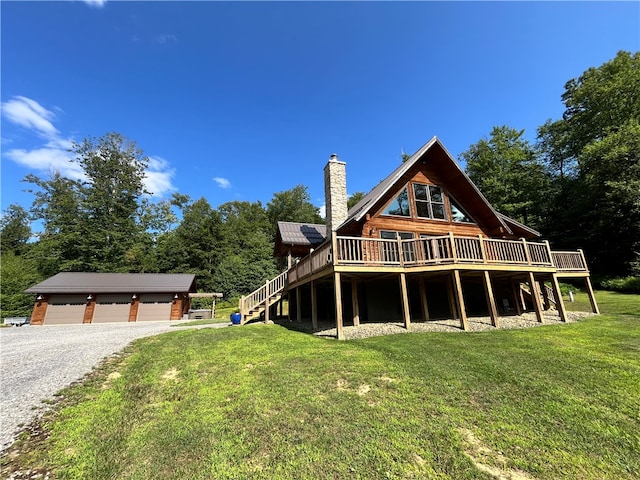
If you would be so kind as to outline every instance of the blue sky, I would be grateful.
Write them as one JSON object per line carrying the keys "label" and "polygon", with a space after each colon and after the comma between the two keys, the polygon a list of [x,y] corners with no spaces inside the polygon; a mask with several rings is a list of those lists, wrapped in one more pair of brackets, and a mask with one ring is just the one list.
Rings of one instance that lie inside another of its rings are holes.
{"label": "blue sky", "polygon": [[168,198],[173,191],[208,200],[215,207],[230,200],[269,201],[273,193],[306,184],[316,205],[324,204],[322,168],[334,151],[347,165],[348,192],[369,191],[399,163],[401,151],[412,153],[436,134],[455,158],[498,124],[526,130],[526,136],[533,141],[536,128],[550,118],[559,118],[564,110],[560,99],[566,81],[614,57],[618,50],[640,51],[640,2],[492,2],[351,2],[33,2],[1,2],[2,117],[2,210],[13,202],[28,207],[33,199],[20,181],[28,172],[44,176],[56,169],[72,177],[79,174],[71,168],[66,150],[72,141],[116,131],[134,140],[152,160],[146,183],[156,199]]}

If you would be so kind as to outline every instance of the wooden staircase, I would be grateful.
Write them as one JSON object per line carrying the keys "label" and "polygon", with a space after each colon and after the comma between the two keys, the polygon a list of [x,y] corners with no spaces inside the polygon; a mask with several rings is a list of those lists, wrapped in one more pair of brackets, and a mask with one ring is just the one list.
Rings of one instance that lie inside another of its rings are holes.
{"label": "wooden staircase", "polygon": [[284,271],[275,278],[266,281],[264,285],[257,289],[249,295],[241,297],[239,304],[240,313],[242,314],[241,324],[244,324],[255,317],[264,314],[265,319],[265,323],[269,323],[269,307],[282,300],[282,293],[287,285],[288,275],[288,271]]}
{"label": "wooden staircase", "polygon": [[[557,310],[557,305],[555,297],[553,291],[554,290],[545,284],[544,283],[544,287],[549,303],[550,307]],[[520,284],[521,291],[527,296],[531,299],[531,290],[527,284]],[[540,291],[541,303],[544,299],[544,294]]]}

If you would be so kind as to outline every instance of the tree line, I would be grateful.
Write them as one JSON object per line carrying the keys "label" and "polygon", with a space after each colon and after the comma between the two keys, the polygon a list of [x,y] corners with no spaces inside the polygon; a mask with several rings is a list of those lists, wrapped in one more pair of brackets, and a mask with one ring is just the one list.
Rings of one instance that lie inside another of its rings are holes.
{"label": "tree line", "polygon": [[470,146],[460,157],[466,164],[467,173],[497,210],[538,230],[558,249],[584,249],[590,268],[597,273],[619,276],[640,274],[640,54],[621,51],[612,60],[596,68],[590,68],[579,77],[566,82],[562,99],[565,109],[561,119],[549,120],[538,128],[535,143],[524,140],[524,131],[506,126],[495,126],[489,136]]}
{"label": "tree line", "polygon": [[[144,173],[150,161],[134,142],[114,132],[98,138],[88,138],[73,145],[72,153],[84,176],[76,181],[55,173],[46,179],[30,174],[24,179],[35,199],[28,209],[14,203],[4,212],[0,225],[2,316],[29,315],[33,299],[21,292],[39,281],[61,271],[195,273],[200,291],[221,291],[227,299],[250,292],[279,271],[273,252],[277,221],[322,223],[318,208],[311,203],[307,187],[302,184],[275,194],[265,206],[260,202],[232,201],[213,208],[204,197],[195,201],[183,194],[175,194],[168,200],[153,202],[144,188]],[[538,128],[534,144],[524,139],[524,131],[507,126],[498,126],[459,156],[471,178],[497,210],[540,231],[555,249],[583,248],[593,272],[620,276],[640,274],[640,54],[620,51],[614,59],[567,82],[562,99],[566,109],[560,120],[550,120]],[[351,207],[364,195],[358,191],[348,199]],[[31,228],[34,221],[41,227],[35,235]]]}

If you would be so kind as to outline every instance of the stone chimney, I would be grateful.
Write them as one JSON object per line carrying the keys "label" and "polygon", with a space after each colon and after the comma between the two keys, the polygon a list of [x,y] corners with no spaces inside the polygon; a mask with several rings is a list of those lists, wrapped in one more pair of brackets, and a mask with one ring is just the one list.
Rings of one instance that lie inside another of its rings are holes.
{"label": "stone chimney", "polygon": [[332,154],[324,169],[325,193],[327,234],[334,231],[347,219],[347,200],[346,177],[346,163],[338,160],[337,154]]}

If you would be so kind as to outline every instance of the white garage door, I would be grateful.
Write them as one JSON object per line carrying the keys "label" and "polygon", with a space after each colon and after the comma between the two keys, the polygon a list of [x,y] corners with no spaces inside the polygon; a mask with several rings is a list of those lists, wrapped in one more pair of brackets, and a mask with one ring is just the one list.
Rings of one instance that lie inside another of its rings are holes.
{"label": "white garage door", "polygon": [[173,296],[170,294],[141,294],[137,320],[140,321],[165,320],[170,320],[171,316],[171,308]]}
{"label": "white garage door", "polygon": [[49,300],[46,312],[44,323],[49,325],[58,324],[81,324],[83,321],[87,300],[85,295],[52,295]]}
{"label": "white garage door", "polygon": [[124,322],[128,322],[131,304],[131,294],[109,295],[103,294],[97,296],[93,323]]}

